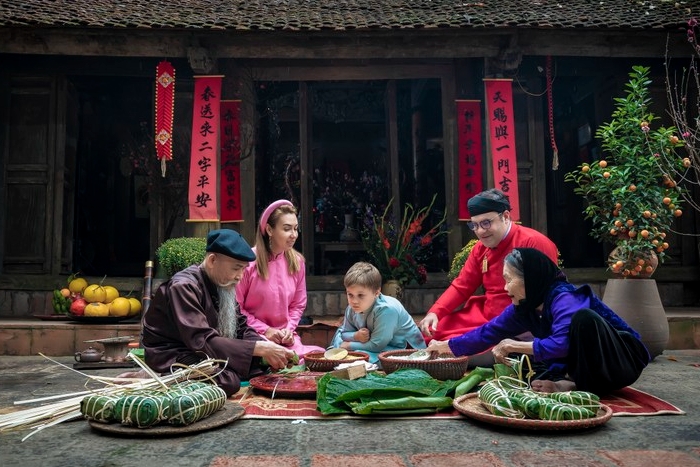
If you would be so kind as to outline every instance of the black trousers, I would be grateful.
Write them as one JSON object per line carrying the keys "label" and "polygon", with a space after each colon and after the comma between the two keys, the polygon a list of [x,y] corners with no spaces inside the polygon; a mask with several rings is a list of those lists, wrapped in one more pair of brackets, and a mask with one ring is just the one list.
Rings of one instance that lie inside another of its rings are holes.
{"label": "black trousers", "polygon": [[647,349],[641,342],[628,332],[618,331],[591,309],[582,309],[573,316],[569,332],[570,346],[567,359],[568,375],[575,383],[578,390],[588,391],[600,395],[606,394],[634,383],[639,377],[649,361],[649,355]]}

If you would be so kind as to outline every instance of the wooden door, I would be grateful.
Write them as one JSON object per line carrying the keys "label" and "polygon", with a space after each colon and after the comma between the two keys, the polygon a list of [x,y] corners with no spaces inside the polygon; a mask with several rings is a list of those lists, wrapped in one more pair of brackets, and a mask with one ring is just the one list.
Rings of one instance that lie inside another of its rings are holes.
{"label": "wooden door", "polygon": [[0,229],[3,273],[58,274],[61,270],[62,256],[66,265],[71,248],[62,248],[64,181],[66,83],[64,79],[56,76],[6,76],[0,116],[2,120],[2,188],[0,218]]}

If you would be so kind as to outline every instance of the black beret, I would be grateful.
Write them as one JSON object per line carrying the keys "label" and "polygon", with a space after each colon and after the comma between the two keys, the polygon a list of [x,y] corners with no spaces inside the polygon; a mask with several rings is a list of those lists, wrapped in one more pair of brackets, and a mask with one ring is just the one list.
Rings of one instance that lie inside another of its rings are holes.
{"label": "black beret", "polygon": [[241,261],[254,261],[256,257],[250,246],[238,232],[228,229],[220,229],[209,232],[207,240],[206,252],[219,253]]}

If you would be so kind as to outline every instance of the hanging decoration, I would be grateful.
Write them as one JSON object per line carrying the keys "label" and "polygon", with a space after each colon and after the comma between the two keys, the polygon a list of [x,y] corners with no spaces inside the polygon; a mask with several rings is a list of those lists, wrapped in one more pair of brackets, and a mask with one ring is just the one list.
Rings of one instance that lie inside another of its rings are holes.
{"label": "hanging decoration", "polygon": [[220,222],[242,222],[240,171],[241,142],[240,137],[240,100],[221,101],[221,164],[220,201],[221,211]]}
{"label": "hanging decoration", "polygon": [[189,216],[188,221],[199,222],[218,222],[218,156],[220,121],[220,103],[222,76],[195,76],[190,163],[189,188],[188,193]]}
{"label": "hanging decoration", "polygon": [[519,221],[519,196],[515,137],[515,125],[512,95],[512,79],[484,79],[485,84],[487,125],[495,186],[508,196],[511,206],[511,216],[514,221]]}
{"label": "hanging decoration", "polygon": [[458,136],[458,193],[459,197],[458,204],[458,220],[469,220],[470,216],[466,205],[469,199],[483,190],[482,173],[481,100],[457,100],[456,105]]}
{"label": "hanging decoration", "polygon": [[559,163],[558,154],[558,148],[555,139],[553,108],[553,89],[552,66],[552,57],[548,55],[546,59],[546,82],[548,105],[548,114],[550,138],[550,143],[553,151],[552,170],[558,170]]}
{"label": "hanging decoration", "polygon": [[174,106],[175,84],[175,70],[171,63],[167,61],[162,61],[156,66],[155,103],[155,128],[154,135],[156,155],[161,164],[161,173],[164,178],[166,174],[166,162],[172,159],[172,145]]}

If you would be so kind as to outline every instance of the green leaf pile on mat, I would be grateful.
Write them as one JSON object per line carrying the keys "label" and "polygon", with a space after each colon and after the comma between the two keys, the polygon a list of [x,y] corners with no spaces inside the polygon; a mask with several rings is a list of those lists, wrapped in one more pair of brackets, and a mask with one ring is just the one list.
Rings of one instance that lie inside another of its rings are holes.
{"label": "green leaf pile on mat", "polygon": [[450,395],[462,380],[452,380],[440,381],[432,378],[426,371],[406,368],[398,370],[386,376],[370,372],[366,377],[353,380],[347,380],[335,377],[329,373],[320,378],[317,383],[317,409],[325,415],[354,413],[364,415],[393,415],[433,413],[452,406],[453,399]]}

